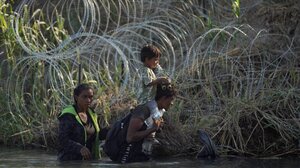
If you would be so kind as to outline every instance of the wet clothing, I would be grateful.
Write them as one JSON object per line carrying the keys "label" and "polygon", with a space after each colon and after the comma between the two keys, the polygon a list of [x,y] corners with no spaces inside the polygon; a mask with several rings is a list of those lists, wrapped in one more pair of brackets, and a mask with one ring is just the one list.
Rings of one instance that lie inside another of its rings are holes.
{"label": "wet clothing", "polygon": [[[62,161],[69,160],[84,160],[80,152],[81,148],[85,146],[89,149],[92,155],[92,159],[100,159],[99,150],[99,140],[105,139],[106,134],[107,130],[100,131],[97,114],[91,109],[88,110],[87,116],[88,118],[87,123],[83,123],[80,118],[74,105],[66,107],[58,117],[59,121],[59,133],[58,138],[59,142],[58,153],[58,160]],[[87,132],[87,127],[89,127],[91,131]]]}
{"label": "wet clothing", "polygon": [[[139,141],[130,143],[128,143],[125,141],[123,145],[121,147],[120,154],[118,158],[118,162],[122,163],[137,162],[146,161],[150,159],[150,157],[144,153],[142,151],[142,146],[144,138]],[[145,104],[137,106],[135,109],[132,110],[131,114],[132,114],[131,118],[139,118],[143,120],[144,122],[150,115],[150,111],[149,107]],[[145,123],[144,123],[142,127],[139,131],[141,131],[146,130],[147,126]]]}

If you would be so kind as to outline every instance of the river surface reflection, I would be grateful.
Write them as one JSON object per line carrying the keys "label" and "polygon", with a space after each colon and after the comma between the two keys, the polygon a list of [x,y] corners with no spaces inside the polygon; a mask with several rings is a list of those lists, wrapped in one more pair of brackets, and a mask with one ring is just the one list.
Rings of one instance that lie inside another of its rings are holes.
{"label": "river surface reflection", "polygon": [[169,167],[174,168],[184,168],[189,167],[194,168],[198,167],[205,168],[284,168],[300,168],[300,158],[284,159],[275,158],[263,159],[240,158],[234,157],[221,157],[215,160],[197,160],[189,158],[171,158],[157,159],[153,161],[146,162],[140,163],[132,163],[123,165],[119,164],[112,163],[108,158],[104,158],[100,161],[88,161],[78,162],[74,161],[61,163],[56,160],[56,156],[55,152],[50,152],[39,150],[28,150],[12,149],[0,147],[0,167],[29,168],[58,168],[62,167],[67,168],[75,168],[74,167],[78,168],[82,167],[87,168],[105,168],[110,167],[114,168],[118,167],[137,168],[143,167],[144,168],[165,168]]}

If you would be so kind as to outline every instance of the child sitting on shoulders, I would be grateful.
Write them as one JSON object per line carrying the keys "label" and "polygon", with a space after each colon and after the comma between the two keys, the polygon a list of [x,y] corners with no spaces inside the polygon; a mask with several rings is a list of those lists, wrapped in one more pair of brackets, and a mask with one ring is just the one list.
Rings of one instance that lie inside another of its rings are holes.
{"label": "child sitting on shoulders", "polygon": [[[141,60],[144,66],[140,69],[140,73],[142,76],[143,87],[142,92],[138,98],[138,104],[141,104],[146,103],[150,110],[150,117],[144,121],[147,126],[147,129],[152,127],[154,121],[157,120],[161,120],[165,109],[159,110],[155,101],[154,98],[156,92],[156,88],[157,84],[170,83],[170,81],[167,76],[165,76],[161,75],[163,71],[163,70],[159,64],[159,61],[161,54],[160,50],[155,46],[150,44],[145,46],[141,49]],[[146,138],[143,144],[143,150],[145,154],[149,154],[150,155],[152,151],[152,145],[155,144],[159,144],[159,142],[155,137],[155,132],[151,134],[150,134],[148,138]],[[160,78],[156,76],[155,72],[159,73]]]}

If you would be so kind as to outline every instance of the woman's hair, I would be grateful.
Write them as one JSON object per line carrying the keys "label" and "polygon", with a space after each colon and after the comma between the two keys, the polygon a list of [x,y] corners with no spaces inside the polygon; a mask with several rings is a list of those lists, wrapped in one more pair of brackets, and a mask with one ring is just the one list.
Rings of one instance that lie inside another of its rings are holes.
{"label": "woman's hair", "polygon": [[155,46],[151,44],[147,44],[149,45],[145,45],[141,50],[140,57],[141,55],[141,61],[144,62],[145,62],[146,58],[150,59],[154,57],[160,57],[161,55],[161,51]]}
{"label": "woman's hair", "polygon": [[171,97],[176,96],[177,92],[174,86],[170,83],[161,83],[163,84],[158,84],[157,87],[155,98],[156,101],[160,99],[160,98],[164,96],[167,97]]}
{"label": "woman's hair", "polygon": [[74,98],[75,103],[77,103],[75,97],[75,96],[79,96],[80,95],[82,91],[86,90],[91,89],[93,90],[92,86],[86,83],[81,83],[83,84],[80,84],[75,88],[73,92]]}

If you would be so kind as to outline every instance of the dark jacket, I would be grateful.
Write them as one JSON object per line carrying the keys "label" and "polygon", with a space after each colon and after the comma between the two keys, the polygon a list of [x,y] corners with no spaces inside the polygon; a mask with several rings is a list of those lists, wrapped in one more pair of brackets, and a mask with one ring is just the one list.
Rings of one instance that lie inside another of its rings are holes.
{"label": "dark jacket", "polygon": [[58,138],[59,142],[58,153],[58,158],[60,161],[71,160],[82,160],[83,158],[81,155],[80,151],[83,146],[86,146],[92,153],[93,159],[99,159],[99,140],[105,139],[106,130],[100,131],[97,115],[90,109],[88,113],[89,117],[93,118],[93,125],[96,131],[94,135],[88,139],[86,137],[86,132],[84,127],[80,120],[78,115],[74,106],[67,106],[58,117],[59,121],[59,133]]}

